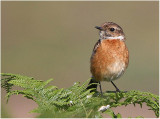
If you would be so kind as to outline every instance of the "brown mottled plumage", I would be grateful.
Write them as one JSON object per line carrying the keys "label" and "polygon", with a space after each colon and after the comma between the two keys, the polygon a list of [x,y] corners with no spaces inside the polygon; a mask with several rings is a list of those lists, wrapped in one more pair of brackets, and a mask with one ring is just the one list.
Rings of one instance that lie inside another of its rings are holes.
{"label": "brown mottled plumage", "polygon": [[[93,78],[91,79],[90,83],[93,83],[103,81],[110,81],[115,87],[118,92],[119,90],[112,81],[119,78],[124,72],[126,69],[128,65],[129,61],[129,55],[128,50],[125,44],[125,36],[121,27],[115,23],[111,22],[106,22],[100,27],[95,27],[100,30],[100,38],[94,47],[90,62],[91,64],[90,68],[92,75]],[[91,85],[87,87],[87,89],[94,88],[98,87],[96,86],[98,85]]]}

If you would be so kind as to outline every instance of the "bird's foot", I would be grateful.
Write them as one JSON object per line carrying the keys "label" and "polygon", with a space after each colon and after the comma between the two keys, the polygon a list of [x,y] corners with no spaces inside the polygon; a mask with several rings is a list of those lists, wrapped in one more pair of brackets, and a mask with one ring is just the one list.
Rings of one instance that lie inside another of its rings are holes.
{"label": "bird's foot", "polygon": [[117,87],[116,92],[121,92]]}

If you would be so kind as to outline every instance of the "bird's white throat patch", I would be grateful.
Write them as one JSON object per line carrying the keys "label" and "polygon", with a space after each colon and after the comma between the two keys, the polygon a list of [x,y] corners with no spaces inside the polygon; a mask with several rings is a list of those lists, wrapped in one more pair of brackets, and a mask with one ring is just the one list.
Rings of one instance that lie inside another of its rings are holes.
{"label": "bird's white throat patch", "polygon": [[99,33],[100,37],[99,39],[102,40],[106,40],[104,39],[111,40],[115,39],[119,40],[124,41],[124,36],[120,35],[122,36],[110,37],[105,35],[105,31],[102,31]]}
{"label": "bird's white throat patch", "polygon": [[118,36],[116,37],[108,37],[105,39],[111,39],[109,40],[115,39],[124,40],[124,37],[122,36]]}

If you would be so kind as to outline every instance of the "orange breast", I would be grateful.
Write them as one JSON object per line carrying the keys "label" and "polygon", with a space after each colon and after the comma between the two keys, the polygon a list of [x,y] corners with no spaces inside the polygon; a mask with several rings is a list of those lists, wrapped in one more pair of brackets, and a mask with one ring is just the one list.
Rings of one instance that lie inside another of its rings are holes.
{"label": "orange breast", "polygon": [[114,39],[112,40],[102,40],[101,42],[95,51],[92,55],[91,60],[91,72],[94,78],[98,81],[104,81],[102,80],[108,81],[118,79],[123,73],[127,67],[128,65],[129,59],[128,50],[124,42],[119,40]]}

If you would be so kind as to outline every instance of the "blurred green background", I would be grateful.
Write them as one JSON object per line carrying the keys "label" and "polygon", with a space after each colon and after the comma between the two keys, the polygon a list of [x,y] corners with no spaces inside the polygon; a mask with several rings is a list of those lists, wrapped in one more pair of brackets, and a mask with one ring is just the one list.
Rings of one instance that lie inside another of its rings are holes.
{"label": "blurred green background", "polygon": [[[39,80],[46,80],[50,78],[56,79],[51,83],[61,88],[67,88],[74,84],[74,82],[84,82],[90,78],[90,64],[89,62],[93,47],[99,38],[98,32],[94,27],[108,21],[114,22],[120,25],[123,29],[126,35],[127,40],[126,43],[128,47],[130,55],[130,59],[129,66],[124,75],[120,79],[115,81],[115,84],[122,90],[133,90],[148,91],[159,95],[159,61],[158,57],[159,55],[158,51],[159,37],[159,15],[158,11],[159,5],[158,1],[151,2],[151,1],[138,2],[134,1],[130,2],[117,2],[113,1],[95,2],[97,1],[87,2],[78,1],[70,2],[45,2],[41,1],[37,2],[3,2],[2,3],[2,37],[2,53],[1,55],[2,73],[14,73],[34,77]],[[4,109],[13,117],[32,117],[36,115],[32,114],[29,114],[28,111],[38,106],[33,102],[20,96],[13,96],[7,105],[5,102],[5,93],[2,89],[2,104]],[[115,90],[111,83],[103,82],[102,86],[103,90]],[[148,112],[145,115],[152,116]]]}

